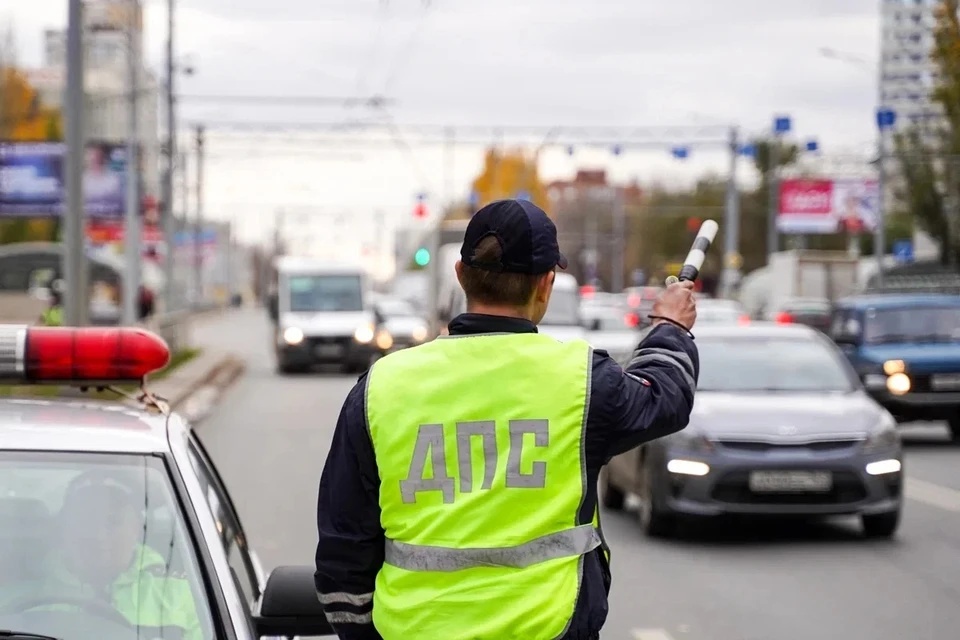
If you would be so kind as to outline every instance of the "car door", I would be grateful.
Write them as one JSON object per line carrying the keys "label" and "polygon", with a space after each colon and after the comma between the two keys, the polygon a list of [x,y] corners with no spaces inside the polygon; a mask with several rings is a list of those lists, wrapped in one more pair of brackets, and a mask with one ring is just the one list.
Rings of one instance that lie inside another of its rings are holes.
{"label": "car door", "polygon": [[191,433],[187,453],[203,488],[206,501],[215,519],[222,543],[238,588],[245,597],[247,607],[252,612],[265,586],[265,576],[256,553],[250,548],[237,511],[216,468],[202,443],[195,433]]}

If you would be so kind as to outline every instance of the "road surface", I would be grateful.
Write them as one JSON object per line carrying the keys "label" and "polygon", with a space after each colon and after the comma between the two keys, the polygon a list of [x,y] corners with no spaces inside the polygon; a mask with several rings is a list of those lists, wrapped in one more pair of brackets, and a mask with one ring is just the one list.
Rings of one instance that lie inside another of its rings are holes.
{"label": "road surface", "polygon": [[[854,521],[807,526],[780,523],[700,526],[678,542],[653,542],[641,536],[633,513],[602,513],[603,528],[613,551],[614,579],[604,640],[942,640],[959,637],[960,622],[960,449],[948,444],[941,429],[919,429],[907,452],[907,504],[899,538],[895,542],[864,541]],[[322,373],[297,377],[281,377],[274,373],[269,325],[263,310],[245,310],[200,323],[194,334],[203,343],[231,349],[248,359],[248,373],[228,392],[222,405],[199,429],[239,507],[249,539],[268,569],[281,564],[312,564],[315,541],[315,506],[317,486],[341,403],[356,377]]]}

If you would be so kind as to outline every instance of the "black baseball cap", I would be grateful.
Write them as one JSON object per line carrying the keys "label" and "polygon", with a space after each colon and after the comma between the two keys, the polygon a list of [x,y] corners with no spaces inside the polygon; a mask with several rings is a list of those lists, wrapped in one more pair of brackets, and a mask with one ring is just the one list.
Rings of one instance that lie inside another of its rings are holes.
{"label": "black baseball cap", "polygon": [[[477,211],[467,226],[461,252],[461,260],[465,265],[489,271],[537,275],[549,272],[557,267],[567,269],[567,259],[560,253],[556,226],[543,210],[531,202],[524,200],[510,199],[492,202]],[[497,263],[478,262],[473,259],[475,251],[480,242],[490,236],[496,237],[501,247],[501,258]]]}

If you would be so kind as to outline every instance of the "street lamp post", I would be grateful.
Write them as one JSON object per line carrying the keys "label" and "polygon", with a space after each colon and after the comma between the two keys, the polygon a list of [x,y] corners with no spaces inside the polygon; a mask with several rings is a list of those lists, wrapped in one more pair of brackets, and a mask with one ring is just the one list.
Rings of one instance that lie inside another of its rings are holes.
{"label": "street lamp post", "polygon": [[779,177],[780,147],[784,136],[791,131],[792,122],[790,116],[778,116],[774,118],[773,135],[769,151],[768,181],[769,189],[769,204],[767,224],[767,243],[768,263],[772,260],[773,254],[779,250],[779,234],[777,226],[779,209]]}
{"label": "street lamp post", "polygon": [[874,240],[874,253],[877,264],[877,277],[876,282],[877,286],[882,286],[883,280],[883,267],[882,263],[885,252],[885,191],[886,173],[885,168],[886,134],[894,127],[896,120],[896,112],[890,107],[878,107],[876,114],[876,120],[878,128],[878,190],[877,217]]}
{"label": "street lamp post", "polygon": [[141,243],[139,218],[140,208],[139,126],[138,117],[140,77],[139,71],[140,63],[140,4],[139,0],[130,0],[133,8],[132,17],[128,26],[128,43],[127,58],[129,93],[128,102],[127,177],[124,233],[125,273],[123,292],[122,320],[124,325],[134,325],[138,319],[138,298],[140,279],[140,255]]}
{"label": "street lamp post", "polygon": [[65,321],[69,326],[84,326],[89,316],[88,273],[85,251],[85,216],[82,184],[85,140],[84,121],[84,88],[83,5],[82,0],[70,0],[68,7],[68,20],[66,50],[67,66],[67,79],[65,95],[65,110],[67,158],[66,167],[66,205],[63,210],[64,248],[62,273],[64,282]]}

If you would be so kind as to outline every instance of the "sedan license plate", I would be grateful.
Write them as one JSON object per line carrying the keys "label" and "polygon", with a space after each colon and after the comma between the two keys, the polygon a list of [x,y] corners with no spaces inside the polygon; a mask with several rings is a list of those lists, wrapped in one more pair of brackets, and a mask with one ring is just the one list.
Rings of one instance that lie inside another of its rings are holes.
{"label": "sedan license plate", "polygon": [[338,344],[321,344],[316,347],[314,352],[317,357],[325,358],[338,357],[343,354],[343,346]]}
{"label": "sedan license plate", "polygon": [[931,377],[931,388],[936,391],[947,390],[960,390],[960,374],[936,374]]}
{"label": "sedan license plate", "polygon": [[749,481],[749,489],[756,493],[820,493],[829,492],[832,487],[832,474],[828,472],[781,471],[758,471],[750,474]]}

